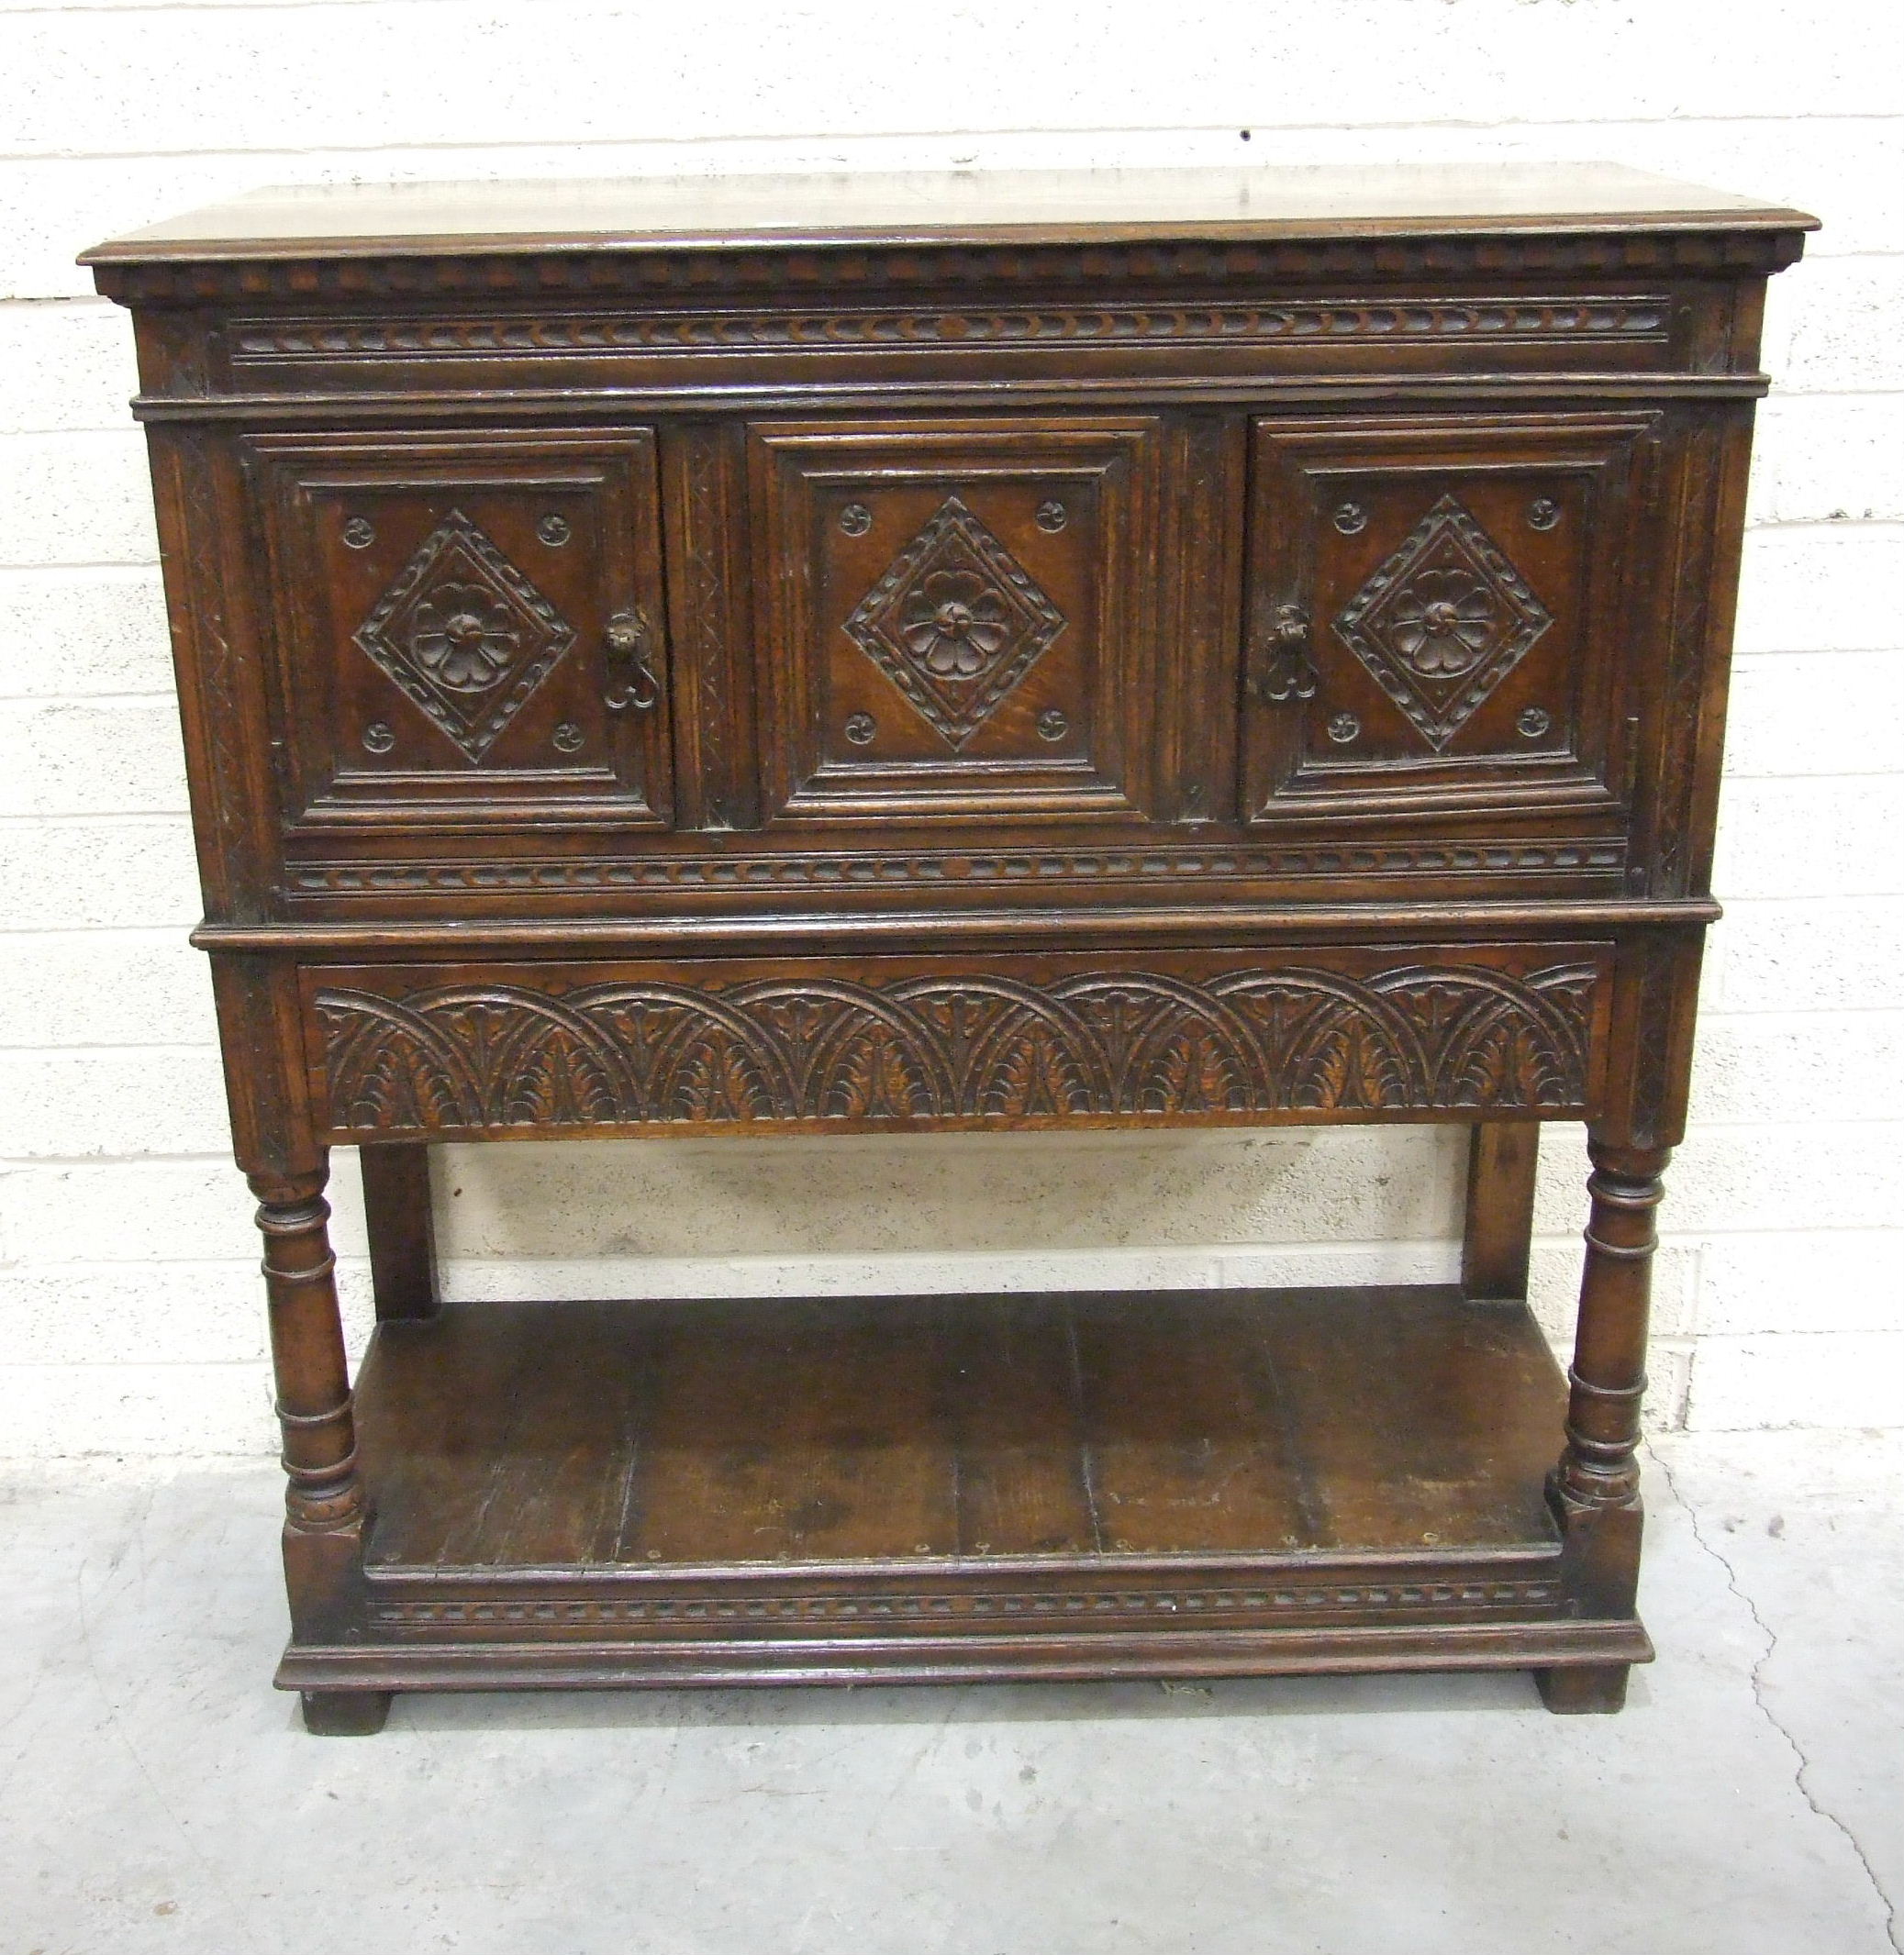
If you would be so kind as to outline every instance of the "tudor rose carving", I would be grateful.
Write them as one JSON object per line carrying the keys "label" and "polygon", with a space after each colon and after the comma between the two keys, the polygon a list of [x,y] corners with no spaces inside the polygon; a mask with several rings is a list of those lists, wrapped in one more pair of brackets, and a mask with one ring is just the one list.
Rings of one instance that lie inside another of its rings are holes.
{"label": "tudor rose carving", "polygon": [[355,641],[393,683],[473,761],[480,762],[551,668],[574,642],[575,633],[550,602],[466,515],[454,509],[424,541],[353,636]]}
{"label": "tudor rose carving", "polygon": [[1002,543],[956,495],[948,498],[846,619],[843,629],[954,749],[962,748],[1065,628],[1066,619]]}
{"label": "tudor rose carving", "polygon": [[1432,748],[1441,752],[1553,623],[1552,616],[1497,545],[1453,495],[1445,494],[1397,549],[1368,577],[1335,622],[1336,632]]}
{"label": "tudor rose carving", "polygon": [[1234,969],[1192,977],[1158,971],[1087,970],[1037,983],[1002,975],[923,974],[874,983],[820,975],[742,981],[624,979],[570,987],[496,982],[429,985],[403,995],[327,985],[317,992],[333,1132],[371,1134],[556,1127],[1009,1119],[1455,1107],[1566,1109],[1586,1104],[1598,967],[1571,961],[1525,972],[1406,964],[1362,977],[1325,968]]}

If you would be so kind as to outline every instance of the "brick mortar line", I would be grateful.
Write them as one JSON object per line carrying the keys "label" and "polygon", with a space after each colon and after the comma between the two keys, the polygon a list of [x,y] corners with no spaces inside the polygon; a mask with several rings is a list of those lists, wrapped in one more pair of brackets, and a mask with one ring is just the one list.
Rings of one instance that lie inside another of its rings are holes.
{"label": "brick mortar line", "polygon": [[[0,164],[296,157],[500,153],[529,150],[637,150],[663,157],[688,152],[766,151],[819,147],[835,155],[842,144],[863,150],[952,142],[1059,144],[1094,139],[1238,139],[1235,121],[1204,124],[1092,123],[926,128],[860,128],[845,136],[824,128],[768,132],[744,129],[668,136],[540,136],[473,142],[463,139],[188,147],[114,150],[52,149],[0,151]],[[1344,136],[1588,131],[1682,128],[1784,129],[1793,125],[1904,126],[1904,117],[1894,111],[1786,111],[1776,114],[1688,114],[1681,110],[1645,115],[1574,117],[1562,119],[1512,116],[1346,120],[1250,122],[1249,128],[1267,139],[1323,135]],[[281,14],[284,6],[229,6],[64,9],[8,9],[0,18],[178,11]],[[338,4],[340,0],[292,0],[291,10],[305,11]],[[772,170],[690,172],[739,175],[783,173]],[[387,5],[432,4],[432,0],[380,0]],[[381,4],[379,0],[340,0],[344,5]]]}

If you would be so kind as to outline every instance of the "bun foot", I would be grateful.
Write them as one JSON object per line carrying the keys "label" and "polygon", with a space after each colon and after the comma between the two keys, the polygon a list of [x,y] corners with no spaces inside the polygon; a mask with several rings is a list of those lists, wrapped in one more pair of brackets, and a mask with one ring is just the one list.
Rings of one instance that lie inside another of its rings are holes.
{"label": "bun foot", "polygon": [[308,1734],[322,1736],[373,1736],[384,1728],[393,1700],[393,1693],[373,1691],[302,1691],[300,1695],[304,1722]]}
{"label": "bun foot", "polygon": [[1605,1714],[1618,1713],[1624,1705],[1631,1665],[1624,1662],[1546,1668],[1534,1671],[1535,1683],[1549,1711],[1557,1715]]}

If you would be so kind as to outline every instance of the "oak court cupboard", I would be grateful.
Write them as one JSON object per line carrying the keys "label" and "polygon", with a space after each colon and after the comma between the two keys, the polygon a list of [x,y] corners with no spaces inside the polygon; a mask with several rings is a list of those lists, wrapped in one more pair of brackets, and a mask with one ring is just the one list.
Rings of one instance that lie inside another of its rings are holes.
{"label": "oak court cupboard", "polygon": [[[1633,1608],[1642,1524],[1635,1461],[1655,1204],[1684,1117],[1711,846],[1765,281],[1800,254],[1806,216],[1602,165],[370,186],[264,192],[100,246],[84,261],[134,316],[213,972],[237,1156],[258,1198],[289,1505],[283,1541],[293,1631],[278,1676],[317,1732],[375,1730],[398,1690],[1530,1667],[1554,1710],[1613,1710],[1650,1646]],[[429,1146],[447,1139],[984,1130],[1420,1120],[1471,1129],[1463,1281],[1442,1286],[788,1301],[442,1303],[433,1264]],[[1563,1380],[1525,1306],[1537,1122],[1585,1121],[1594,1163],[1577,1345]],[[361,1149],[379,1326],[351,1388],[322,1199],[334,1143]]]}

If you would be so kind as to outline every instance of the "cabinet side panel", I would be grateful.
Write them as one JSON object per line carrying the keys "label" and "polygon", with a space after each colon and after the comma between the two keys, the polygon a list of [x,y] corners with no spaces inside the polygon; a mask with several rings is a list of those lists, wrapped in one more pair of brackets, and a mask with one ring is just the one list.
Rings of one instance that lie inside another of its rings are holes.
{"label": "cabinet side panel", "polygon": [[255,628],[247,599],[251,581],[247,528],[238,467],[226,443],[209,431],[155,426],[149,429],[149,452],[203,895],[207,916],[231,921],[259,921],[268,915],[277,858],[269,759],[271,745]]}

